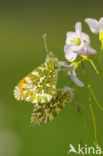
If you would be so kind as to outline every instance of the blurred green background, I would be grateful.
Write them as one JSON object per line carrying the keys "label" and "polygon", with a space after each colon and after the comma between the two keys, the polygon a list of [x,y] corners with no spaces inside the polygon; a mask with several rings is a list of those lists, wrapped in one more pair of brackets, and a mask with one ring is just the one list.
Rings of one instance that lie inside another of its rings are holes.
{"label": "blurred green background", "polygon": [[[66,35],[66,31],[74,31],[74,26],[75,22],[80,21],[83,23],[83,31],[89,34],[91,38],[92,42],[92,46],[98,51],[100,50],[100,44],[97,36],[91,33],[88,27],[84,22],[85,17],[97,18],[98,19],[103,16],[103,1],[87,0],[86,1],[80,0],[63,0],[47,1],[43,0],[25,1],[12,1],[0,1],[0,156],[68,156],[69,144],[73,144],[76,148],[81,141],[85,144],[89,146],[95,145],[93,144],[94,138],[93,125],[89,108],[89,103],[88,99],[89,95],[88,91],[86,87],[82,88],[75,87],[78,99],[81,106],[82,117],[77,111],[77,107],[75,103],[69,103],[59,115],[51,122],[38,127],[31,126],[30,119],[33,109],[33,104],[26,104],[18,102],[14,99],[13,90],[18,81],[27,74],[45,61],[46,54],[43,43],[42,36],[45,32],[47,35],[47,39],[48,49],[54,51],[57,57],[61,60],[65,60],[64,55],[63,48],[65,43]],[[103,96],[102,98],[103,90],[102,85],[102,80],[98,78],[95,72],[89,64],[86,65],[90,81],[94,88],[95,93],[102,105],[103,105]],[[94,102],[94,106],[96,115],[98,134],[98,138],[101,146],[103,149],[103,114],[98,108]],[[58,82],[58,87],[66,85],[70,82],[69,77],[64,78],[64,77],[61,73]],[[83,75],[81,70],[79,70],[78,74],[81,80],[85,82],[85,79]],[[84,127],[84,123],[81,118],[83,117],[88,126],[89,134]]]}

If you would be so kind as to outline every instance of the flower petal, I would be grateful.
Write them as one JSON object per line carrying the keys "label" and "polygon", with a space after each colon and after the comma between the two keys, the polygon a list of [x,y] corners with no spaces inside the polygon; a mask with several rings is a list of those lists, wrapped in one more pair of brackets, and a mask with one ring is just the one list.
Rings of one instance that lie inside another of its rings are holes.
{"label": "flower petal", "polygon": [[62,62],[62,66],[66,68],[68,68],[68,73],[71,79],[77,86],[82,87],[85,85],[80,81],[76,75],[75,70],[75,65],[69,65],[64,62]]}
{"label": "flower petal", "polygon": [[81,39],[83,42],[90,43],[90,38],[88,34],[82,32],[81,35]]}
{"label": "flower petal", "polygon": [[80,81],[76,75],[75,71],[75,67],[74,65],[74,70],[73,70],[70,72],[69,73],[70,77],[75,84],[80,87],[83,87],[84,85],[84,83]]}
{"label": "flower petal", "polygon": [[101,19],[100,17],[99,23],[100,31],[103,31],[103,16]]}
{"label": "flower petal", "polygon": [[86,46],[84,46],[84,50],[86,53],[86,55],[95,55],[97,53],[95,49],[91,48],[89,44],[86,44]]}
{"label": "flower petal", "polygon": [[77,22],[75,25],[75,30],[77,35],[80,36],[82,31],[82,26],[81,22]]}
{"label": "flower petal", "polygon": [[77,36],[75,32],[67,32],[66,44],[73,45],[73,43],[71,43],[71,41],[73,38],[77,38]]}
{"label": "flower petal", "polygon": [[91,31],[94,33],[97,33],[95,34],[99,33],[99,22],[95,19],[90,18],[86,18],[85,21],[89,26]]}
{"label": "flower petal", "polygon": [[80,46],[75,45],[71,46],[71,50],[73,51],[77,51],[77,52],[81,50],[82,48],[83,50],[84,42],[81,42]]}
{"label": "flower petal", "polygon": [[72,62],[76,59],[77,55],[77,54],[73,52],[71,46],[67,45],[64,46],[65,57],[68,61]]}
{"label": "flower petal", "polygon": [[86,55],[84,56],[95,55],[97,53],[95,49],[91,48],[89,44],[85,43],[84,44],[83,48],[78,51],[75,51],[73,52],[79,55]]}

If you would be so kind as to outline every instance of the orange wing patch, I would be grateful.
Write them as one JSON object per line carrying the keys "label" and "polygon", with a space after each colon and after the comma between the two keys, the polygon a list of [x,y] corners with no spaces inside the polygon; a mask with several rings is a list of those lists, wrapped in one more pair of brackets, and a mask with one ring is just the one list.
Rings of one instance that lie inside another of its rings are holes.
{"label": "orange wing patch", "polygon": [[21,94],[23,94],[23,85],[25,81],[25,77],[24,79],[20,81],[20,84]]}

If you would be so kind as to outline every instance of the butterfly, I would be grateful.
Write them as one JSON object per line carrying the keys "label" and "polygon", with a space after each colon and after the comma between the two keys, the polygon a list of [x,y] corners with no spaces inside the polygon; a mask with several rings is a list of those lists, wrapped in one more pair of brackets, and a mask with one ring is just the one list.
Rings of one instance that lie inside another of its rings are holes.
{"label": "butterfly", "polygon": [[56,89],[56,85],[58,72],[61,68],[61,63],[55,56],[53,52],[49,52],[44,63],[35,69],[22,79],[15,88],[14,91],[14,96],[18,101],[22,101],[31,103],[35,104],[34,107],[34,109],[31,120],[32,124],[37,125],[39,125],[48,121],[52,120],[59,112],[64,106],[67,102],[71,101],[72,97],[71,96],[70,97],[71,93],[70,89],[59,89],[61,90]]}
{"label": "butterfly", "polygon": [[14,93],[14,95],[17,100],[33,103],[42,103],[49,102],[52,98],[55,92],[57,79],[57,74],[60,68],[60,64],[58,59],[54,56],[53,52],[50,52],[47,56],[46,61],[41,65],[35,69],[21,80],[15,88]]}

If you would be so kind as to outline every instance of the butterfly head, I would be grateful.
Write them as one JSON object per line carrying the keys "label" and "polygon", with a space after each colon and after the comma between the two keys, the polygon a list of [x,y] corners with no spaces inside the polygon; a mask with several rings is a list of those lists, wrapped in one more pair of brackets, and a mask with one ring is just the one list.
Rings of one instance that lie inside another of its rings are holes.
{"label": "butterfly head", "polygon": [[60,67],[60,62],[57,58],[53,52],[49,52],[47,55],[46,62],[51,64],[56,68],[54,69],[59,69]]}

